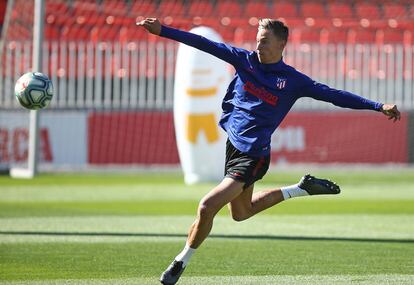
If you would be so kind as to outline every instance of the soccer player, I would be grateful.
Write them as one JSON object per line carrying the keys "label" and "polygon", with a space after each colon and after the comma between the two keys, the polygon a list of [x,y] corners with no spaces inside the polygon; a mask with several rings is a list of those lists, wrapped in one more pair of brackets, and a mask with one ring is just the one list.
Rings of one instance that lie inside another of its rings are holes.
{"label": "soccer player", "polygon": [[222,103],[223,113],[219,124],[226,132],[228,136],[226,148],[225,178],[200,201],[195,221],[190,227],[186,244],[182,252],[178,254],[168,268],[161,275],[160,282],[165,285],[175,285],[194,253],[210,232],[215,215],[227,204],[234,220],[239,221],[247,219],[264,210],[290,198],[301,196],[324,194],[339,194],[340,187],[328,180],[306,175],[297,184],[253,194],[254,183],[262,178],[268,170],[270,159],[270,143],[272,134],[282,121],[298,98],[307,97],[328,102],[343,108],[364,109],[379,111],[395,121],[400,119],[400,113],[396,105],[375,102],[348,92],[334,89],[313,80],[283,62],[282,54],[288,39],[288,28],[282,22],[271,19],[260,19],[257,36],[257,46],[255,51],[249,51],[226,44],[211,41],[201,36],[162,25],[156,18],[148,18],[137,23],[151,33],[180,42],[211,54],[233,65],[236,71],[235,77],[230,83]]}

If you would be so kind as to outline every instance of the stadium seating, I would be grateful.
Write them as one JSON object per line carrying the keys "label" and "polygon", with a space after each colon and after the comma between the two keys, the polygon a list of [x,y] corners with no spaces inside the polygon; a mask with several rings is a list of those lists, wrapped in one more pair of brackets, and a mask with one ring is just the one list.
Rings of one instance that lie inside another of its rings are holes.
{"label": "stadium seating", "polygon": [[395,29],[388,28],[388,29],[377,30],[376,37],[376,42],[379,44],[389,44],[402,43],[406,45],[413,43],[411,42],[412,38],[412,34],[411,31],[407,30],[403,32],[398,32],[397,33]]}
{"label": "stadium seating", "polygon": [[143,16],[151,17],[156,16],[156,13],[157,7],[155,3],[151,1],[134,1],[130,8],[130,12],[133,16],[137,17],[140,16],[145,17]]}
{"label": "stadium seating", "polygon": [[187,8],[182,1],[178,0],[163,0],[165,1],[160,1],[158,8],[158,17],[172,16],[183,17],[186,15],[188,9],[185,8]]}
{"label": "stadium seating", "polygon": [[209,16],[213,15],[213,6],[210,1],[203,0],[201,1],[192,1],[189,6],[188,13],[189,16],[196,17],[211,17]]}
{"label": "stadium seating", "polygon": [[299,42],[306,42],[319,43],[321,39],[321,30],[314,28],[305,28],[303,29],[299,29],[299,33],[298,38],[299,36]]}
{"label": "stadium seating", "polygon": [[250,17],[263,18],[270,18],[272,17],[272,13],[267,4],[266,1],[249,1],[245,4],[243,16],[247,19],[252,18]]}
{"label": "stadium seating", "polygon": [[[292,1],[282,0],[249,1],[245,0],[193,0],[142,0],[138,1],[122,0],[46,0],[45,37],[50,40],[109,41],[129,41],[155,39],[134,26],[135,21],[147,17],[158,17],[165,24],[185,29],[200,25],[209,25],[221,33],[225,41],[232,42],[254,41],[258,18],[268,17],[280,19],[291,28],[291,34],[294,41],[326,43],[366,42],[375,43],[383,42],[402,43],[412,42],[408,32],[414,30],[414,3],[410,1],[393,1],[389,0],[371,1],[346,1],[316,0],[309,1],[301,0]],[[8,39],[21,40],[30,38],[32,34],[33,12],[33,1],[16,0],[7,34]],[[0,0],[0,26],[3,20],[7,1]],[[89,34],[93,29],[94,35]]]}
{"label": "stadium seating", "polygon": [[308,17],[317,18],[325,17],[325,11],[324,4],[320,2],[302,2],[300,6],[301,15],[304,17]]}
{"label": "stadium seating", "polygon": [[286,1],[287,2],[279,1],[275,1],[273,4],[273,12],[277,19],[278,17],[289,18],[298,18],[299,16],[297,8],[297,6],[294,2],[290,2]]}
{"label": "stadium seating", "polygon": [[352,6],[343,2],[331,2],[333,3],[328,3],[327,8],[327,12],[329,16],[335,18],[350,19],[355,18],[355,16],[352,9]]}
{"label": "stadium seating", "polygon": [[341,43],[346,43],[348,38],[348,31],[347,29],[333,28],[329,28],[331,29],[327,29],[327,38],[328,36],[327,42],[330,43],[338,44]]}
{"label": "stadium seating", "polygon": [[366,18],[370,20],[377,20],[381,18],[382,16],[379,8],[376,2],[361,2],[357,1],[355,4],[356,15],[360,18]]}
{"label": "stadium seating", "polygon": [[361,43],[362,44],[371,43],[375,43],[376,37],[376,31],[371,29],[365,28],[358,28],[356,29],[350,29],[348,33],[347,42],[351,44]]}
{"label": "stadium seating", "polygon": [[392,18],[404,18],[408,17],[408,15],[407,10],[405,5],[397,3],[384,3],[383,7],[384,17],[385,18],[389,19]]}
{"label": "stadium seating", "polygon": [[240,18],[242,14],[242,9],[238,2],[236,1],[226,0],[228,1],[220,1],[216,4],[216,8],[213,15],[217,15],[221,17],[225,17]]}

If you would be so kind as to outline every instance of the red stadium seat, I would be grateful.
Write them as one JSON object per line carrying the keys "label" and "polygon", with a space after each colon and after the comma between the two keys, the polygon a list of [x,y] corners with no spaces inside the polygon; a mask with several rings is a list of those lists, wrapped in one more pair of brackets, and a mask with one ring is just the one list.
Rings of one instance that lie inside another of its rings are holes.
{"label": "red stadium seat", "polygon": [[221,17],[241,17],[242,14],[240,4],[236,1],[218,1],[214,14],[215,15],[217,15]]}
{"label": "red stadium seat", "polygon": [[94,12],[92,11],[86,11],[82,13],[84,14],[78,14],[76,18],[69,18],[67,19],[68,21],[65,25],[69,25],[69,21],[72,21],[75,19],[78,24],[95,25],[99,26],[105,24],[106,20],[106,15],[102,15]]}
{"label": "red stadium seat", "polygon": [[310,17],[315,18],[322,17],[322,18],[326,16],[325,9],[324,5],[322,3],[318,2],[302,2],[300,6],[300,10],[303,17]]}
{"label": "red stadium seat", "polygon": [[116,15],[124,15],[127,13],[128,9],[126,3],[126,1],[120,0],[104,0],[101,5],[102,9],[103,12],[107,14]]}
{"label": "red stadium seat", "polygon": [[332,26],[333,25],[332,20],[331,18],[319,17],[314,18],[312,17],[307,17],[303,22],[306,24],[304,25],[308,27],[321,28],[328,28]]}
{"label": "red stadium seat", "polygon": [[302,27],[298,28],[290,28],[289,33],[289,37],[288,42],[293,45],[300,44],[301,33]]}
{"label": "red stadium seat", "polygon": [[303,18],[301,17],[295,18],[297,17],[289,17],[285,18],[280,18],[278,19],[285,23],[289,28],[289,29],[296,28],[303,28],[305,24],[305,22]]}
{"label": "red stadium seat", "polygon": [[186,10],[185,7],[181,1],[177,0],[164,0],[160,2],[158,9],[159,15],[163,17],[170,16],[178,16],[182,17],[186,14]]}
{"label": "red stadium seat", "polygon": [[414,33],[410,30],[405,30],[403,34],[404,34],[404,45],[410,45],[414,43],[413,34]]}
{"label": "red stadium seat", "polygon": [[381,15],[380,10],[376,2],[368,3],[370,2],[355,2],[355,5],[356,15],[361,19],[365,18],[369,20],[376,20],[381,19]]}
{"label": "red stadium seat", "polygon": [[277,19],[279,17],[288,18],[295,18],[299,17],[296,4],[291,2],[287,2],[275,1],[273,4],[273,13]]}
{"label": "red stadium seat", "polygon": [[132,17],[136,17],[140,16],[145,17],[149,17],[156,16],[156,11],[157,9],[156,4],[151,1],[146,0],[148,1],[134,1],[133,5],[131,6],[130,13]]}
{"label": "red stadium seat", "polygon": [[380,29],[382,30],[377,30],[376,35],[376,40],[377,44],[391,44],[389,43],[396,44],[403,44],[404,42],[404,33],[401,31],[397,31],[394,29]]}
{"label": "red stadium seat", "polygon": [[63,25],[76,23],[76,16],[74,16],[74,14],[70,12],[62,14],[57,14],[51,11],[50,11],[46,13],[46,22],[50,24]]}
{"label": "red stadium seat", "polygon": [[218,32],[221,36],[225,42],[234,42],[235,32],[235,28],[231,26],[224,26],[220,24],[221,25],[216,25],[211,27]]}
{"label": "red stadium seat", "polygon": [[45,29],[45,33],[44,35],[46,40],[56,40],[60,38],[60,29],[58,27],[50,25],[46,25]]}
{"label": "red stadium seat", "polygon": [[144,29],[140,29],[134,26],[128,25],[123,27],[122,27],[120,31],[120,37],[122,37],[121,41],[127,41],[127,42],[145,39],[147,39],[148,34]]}
{"label": "red stadium seat", "polygon": [[117,25],[106,25],[101,27],[100,35],[99,36],[102,41],[107,41],[112,42],[118,40],[119,36],[120,27]]}
{"label": "red stadium seat", "polygon": [[327,30],[328,34],[328,43],[339,44],[341,43],[344,44],[347,42],[348,36],[348,29],[340,28],[332,28],[334,29],[329,29]]}
{"label": "red stadium seat", "polygon": [[256,42],[257,31],[257,27],[248,26],[245,28],[236,28],[234,32],[234,42],[238,45],[240,45],[247,42]]}
{"label": "red stadium seat", "polygon": [[353,18],[355,17],[352,8],[351,4],[342,3],[334,2],[328,2],[327,4],[328,15],[333,18],[337,18],[346,19]]}
{"label": "red stadium seat", "polygon": [[233,42],[234,40],[234,29],[236,28],[230,25],[223,25],[216,19],[214,19],[210,21],[205,25],[213,29],[217,32],[218,32],[225,42]]}
{"label": "red stadium seat", "polygon": [[[69,8],[66,2],[54,2],[46,1],[46,10],[45,8],[46,13],[60,14],[65,14],[69,13]],[[2,2],[1,0],[0,2]],[[1,3],[0,5],[1,7]]]}
{"label": "red stadium seat", "polygon": [[89,36],[89,29],[83,25],[79,25],[75,24],[76,25],[69,26],[65,26],[62,30],[61,36],[63,40],[72,41],[84,41],[88,40]]}
{"label": "red stadium seat", "polygon": [[100,10],[99,8],[99,4],[95,2],[91,2],[85,1],[75,0],[72,5],[73,5],[73,9],[75,12],[90,11],[98,12]]}
{"label": "red stadium seat", "polygon": [[272,13],[268,6],[266,2],[262,2],[251,1],[247,2],[244,8],[244,16],[247,18],[253,17],[262,18],[272,18]]}
{"label": "red stadium seat", "polygon": [[7,1],[5,0],[0,0],[0,26],[3,22],[5,13],[7,5]]}
{"label": "red stadium seat", "polygon": [[201,17],[212,16],[213,14],[213,7],[210,1],[206,1],[204,0],[202,1],[191,1],[191,3],[188,10],[188,15],[192,17],[201,16]]}
{"label": "red stadium seat", "polygon": [[313,28],[305,28],[300,30],[300,42],[303,43],[319,43],[321,38],[321,30]]}
{"label": "red stadium seat", "polygon": [[305,26],[309,27],[320,28],[326,28],[331,26],[332,25],[332,21],[330,17],[327,17],[324,5],[320,2],[302,2],[300,6],[301,19],[303,17]]}
{"label": "red stadium seat", "polygon": [[376,30],[370,29],[364,29],[360,28],[362,29],[353,29],[349,30],[348,35],[348,43],[351,44],[358,44],[371,43],[375,43],[376,39]]}
{"label": "red stadium seat", "polygon": [[407,11],[405,5],[394,3],[384,3],[383,6],[384,17],[387,19],[393,18],[394,19],[398,19],[407,17]]}

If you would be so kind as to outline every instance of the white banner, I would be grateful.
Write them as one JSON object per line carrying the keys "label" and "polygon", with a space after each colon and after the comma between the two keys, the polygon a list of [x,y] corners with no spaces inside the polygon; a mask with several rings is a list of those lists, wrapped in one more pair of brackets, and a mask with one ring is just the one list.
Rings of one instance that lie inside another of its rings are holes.
{"label": "white banner", "polygon": [[[226,137],[225,132],[217,125],[221,115],[221,101],[225,94],[230,79],[227,63],[213,56],[181,43],[178,48],[174,94],[174,117],[177,145],[186,184],[209,181],[218,181],[223,178],[224,168],[225,144]],[[211,29],[206,27],[198,27],[190,31],[215,41],[222,42],[221,36]]]}
{"label": "white banner", "polygon": [[[85,165],[87,162],[87,112],[83,111],[73,111],[67,112],[63,111],[43,110],[40,113],[39,136],[39,152],[40,166],[45,165],[51,166],[78,165]],[[0,113],[0,168],[10,167],[27,163],[29,132],[29,112],[23,111],[6,111],[2,110]]]}

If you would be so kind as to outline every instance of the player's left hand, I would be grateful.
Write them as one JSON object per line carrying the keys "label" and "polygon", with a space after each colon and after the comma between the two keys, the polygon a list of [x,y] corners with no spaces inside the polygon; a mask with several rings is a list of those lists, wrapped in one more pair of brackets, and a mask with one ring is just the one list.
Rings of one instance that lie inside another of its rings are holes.
{"label": "player's left hand", "polygon": [[160,21],[156,18],[147,18],[143,20],[136,23],[137,26],[142,26],[149,32],[156,35],[160,35],[161,31],[161,25]]}
{"label": "player's left hand", "polygon": [[390,118],[388,118],[389,120],[393,119],[394,121],[394,122],[401,119],[401,115],[400,112],[395,104],[384,104],[381,109],[381,112]]}

